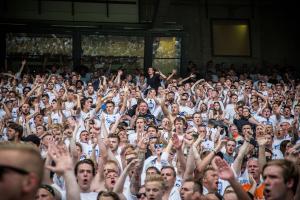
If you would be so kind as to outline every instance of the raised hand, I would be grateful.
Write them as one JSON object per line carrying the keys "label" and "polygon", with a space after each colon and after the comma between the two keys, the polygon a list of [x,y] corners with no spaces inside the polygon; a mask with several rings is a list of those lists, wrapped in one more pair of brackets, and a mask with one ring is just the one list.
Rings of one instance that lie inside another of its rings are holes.
{"label": "raised hand", "polygon": [[56,173],[64,174],[67,171],[72,171],[73,169],[73,162],[72,157],[71,157],[69,152],[66,147],[62,146],[58,146],[53,144],[51,145],[50,145],[48,150],[48,154],[53,161],[55,161],[56,166],[46,166],[48,169]]}
{"label": "raised hand", "polygon": [[22,65],[24,66],[26,64],[26,60],[24,60],[26,59],[22,60]]}
{"label": "raised hand", "polygon": [[221,179],[226,180],[230,180],[234,179],[234,174],[228,163],[224,160],[219,157],[217,157],[214,159],[214,163],[217,168],[218,174]]}
{"label": "raised hand", "polygon": [[147,150],[146,149],[149,142],[149,138],[146,136],[142,137],[141,136],[138,142],[137,145],[139,148],[139,149],[143,150]]}
{"label": "raised hand", "polygon": [[267,140],[263,134],[262,136],[256,137],[256,139],[258,143],[259,146],[265,146],[267,144]]}
{"label": "raised hand", "polygon": [[220,151],[227,141],[226,139],[221,139],[223,138],[219,137],[217,144],[215,148],[216,152]]}
{"label": "raised hand", "polygon": [[180,140],[177,134],[175,134],[177,133],[173,134],[172,138],[171,138],[173,145],[175,149],[180,149],[181,147],[183,142],[181,141]]}

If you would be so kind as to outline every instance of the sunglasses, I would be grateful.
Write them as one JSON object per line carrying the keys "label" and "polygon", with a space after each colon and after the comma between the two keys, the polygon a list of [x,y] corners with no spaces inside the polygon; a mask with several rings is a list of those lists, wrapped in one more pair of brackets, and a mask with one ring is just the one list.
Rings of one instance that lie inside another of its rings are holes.
{"label": "sunglasses", "polygon": [[30,173],[29,172],[23,169],[18,168],[10,166],[2,165],[0,165],[0,178],[2,178],[4,174],[10,171],[12,171],[22,175],[26,175]]}
{"label": "sunglasses", "polygon": [[140,193],[136,194],[137,199],[138,198],[141,198],[142,196],[146,197],[146,193]]}
{"label": "sunglasses", "polygon": [[164,145],[162,144],[155,144],[155,148],[157,149],[158,148],[163,148]]}

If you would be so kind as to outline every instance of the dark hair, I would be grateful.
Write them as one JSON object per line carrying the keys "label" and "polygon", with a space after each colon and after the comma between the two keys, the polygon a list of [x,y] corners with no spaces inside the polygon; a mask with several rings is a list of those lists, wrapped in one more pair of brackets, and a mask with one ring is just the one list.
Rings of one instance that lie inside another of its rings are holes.
{"label": "dark hair", "polygon": [[176,177],[176,172],[174,167],[170,166],[163,166],[161,169],[161,173],[162,171],[162,170],[167,169],[171,169],[173,172],[173,176]]}
{"label": "dark hair", "polygon": [[91,166],[92,168],[92,173],[94,177],[96,173],[95,165],[94,162],[90,159],[85,159],[83,160],[82,160],[76,163],[75,168],[75,176],[77,176],[78,172],[78,170],[79,166],[83,164],[87,164]]}
{"label": "dark hair", "polygon": [[116,134],[112,133],[110,134],[106,137],[111,138],[117,138],[119,143],[120,141],[120,137]]}
{"label": "dark hair", "polygon": [[23,127],[20,125],[14,122],[10,122],[12,123],[9,123],[8,128],[10,128],[14,130],[14,131],[18,133],[18,139],[22,139],[21,138],[23,134]]}
{"label": "dark hair", "polygon": [[25,90],[28,90],[28,88],[30,93],[31,89],[30,87],[24,87],[22,91],[24,95]]}
{"label": "dark hair", "polygon": [[160,175],[162,173],[158,170],[159,169],[154,166],[151,166],[147,168],[146,171],[146,172],[151,169],[155,170],[157,173],[158,174]]}
{"label": "dark hair", "polygon": [[22,138],[22,141],[26,142],[30,142],[34,143],[38,148],[40,144],[40,140],[41,140],[37,135],[31,134],[32,135],[28,135],[27,137]]}
{"label": "dark hair", "polygon": [[40,188],[42,188],[46,190],[54,197],[55,197],[55,193],[53,187],[49,185],[43,184],[45,185],[41,185]]}
{"label": "dark hair", "polygon": [[114,107],[115,105],[115,103],[113,101],[109,100],[107,102],[106,100],[106,105],[109,104],[113,104]]}

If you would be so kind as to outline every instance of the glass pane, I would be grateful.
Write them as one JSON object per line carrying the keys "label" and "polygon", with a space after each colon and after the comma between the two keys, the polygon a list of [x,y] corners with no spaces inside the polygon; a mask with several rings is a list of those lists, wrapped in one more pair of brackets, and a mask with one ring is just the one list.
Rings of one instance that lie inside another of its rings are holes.
{"label": "glass pane", "polygon": [[142,37],[128,36],[114,36],[94,35],[83,35],[82,40],[82,45],[83,55],[86,56],[117,56],[126,57],[124,56],[133,57],[144,57],[144,38]]}
{"label": "glass pane", "polygon": [[155,68],[160,70],[163,74],[167,75],[171,73],[172,73],[173,68],[174,69],[179,69],[180,67],[180,59],[154,59],[153,62],[153,67],[155,67]]}
{"label": "glass pane", "polygon": [[72,37],[67,35],[53,34],[36,34],[16,33],[7,33],[6,36],[6,49],[7,55],[23,55],[25,54],[29,56],[37,56],[46,54],[55,55],[59,55],[72,56]]}
{"label": "glass pane", "polygon": [[248,21],[238,20],[214,20],[212,26],[213,40],[213,55],[218,56],[251,56],[250,39],[250,30]]}
{"label": "glass pane", "polygon": [[156,58],[180,58],[181,56],[181,39],[177,37],[155,37],[153,41],[153,57]]}
{"label": "glass pane", "polygon": [[144,66],[144,60],[143,58],[133,57],[109,57],[101,56],[93,57],[89,56],[85,56],[83,57],[82,58],[82,64],[90,68],[101,69],[107,69],[111,66],[111,70],[115,71],[122,67],[125,71],[130,73],[134,71],[136,69],[142,70]]}

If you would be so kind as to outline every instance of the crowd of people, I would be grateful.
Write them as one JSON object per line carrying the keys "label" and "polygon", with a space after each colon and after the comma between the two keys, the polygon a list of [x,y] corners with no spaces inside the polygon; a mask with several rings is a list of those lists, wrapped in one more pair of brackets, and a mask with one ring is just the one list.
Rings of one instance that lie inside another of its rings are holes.
{"label": "crowd of people", "polygon": [[300,85],[291,73],[269,75],[256,73],[244,73],[238,74],[233,70],[214,72],[211,77],[200,78],[194,70],[184,79],[174,70],[168,76],[153,67],[148,68],[146,74],[142,72],[128,73],[121,68],[115,72],[100,70],[90,71],[88,76],[83,76],[67,68],[54,67],[48,72],[36,74],[26,74],[23,69],[26,65],[26,59],[17,74],[10,71],[0,74],[0,199],[5,200],[21,199],[52,200],[117,200],[121,199],[134,200],[235,200],[265,199],[270,200],[300,199],[299,169],[300,163],[300,131],[299,127],[300,99]]}

